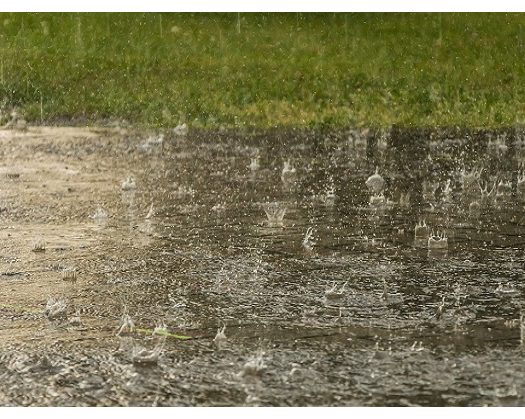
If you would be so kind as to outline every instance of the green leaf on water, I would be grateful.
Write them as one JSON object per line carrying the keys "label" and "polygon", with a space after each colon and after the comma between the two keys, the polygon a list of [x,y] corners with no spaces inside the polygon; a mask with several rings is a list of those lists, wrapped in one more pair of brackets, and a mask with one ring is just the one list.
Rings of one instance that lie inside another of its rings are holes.
{"label": "green leaf on water", "polygon": [[[159,331],[157,331],[156,334],[163,336],[169,337],[181,340],[185,340],[192,339],[192,337],[191,336],[179,335],[167,332]],[[148,329],[136,328],[135,331],[139,333],[146,334],[151,334],[153,333],[153,329]]]}

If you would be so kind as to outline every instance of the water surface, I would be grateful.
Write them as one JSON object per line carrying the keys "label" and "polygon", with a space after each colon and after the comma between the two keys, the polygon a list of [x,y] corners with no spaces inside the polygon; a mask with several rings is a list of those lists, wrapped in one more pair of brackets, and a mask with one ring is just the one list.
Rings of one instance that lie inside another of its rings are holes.
{"label": "water surface", "polygon": [[[522,405],[525,387],[519,316],[523,301],[523,246],[525,185],[521,181],[522,146],[520,133],[403,130],[318,132],[208,133],[191,132],[183,137],[166,131],[162,146],[144,133],[123,130],[32,128],[27,132],[2,131],[0,176],[5,177],[0,192],[2,251],[0,255],[1,405]],[[147,365],[134,362],[132,347],[154,348],[162,339],[150,332],[163,323],[169,333],[157,362]],[[414,228],[424,221],[431,232],[448,237],[447,250],[429,251],[426,237],[415,241]],[[377,170],[385,180],[383,204],[372,205],[365,180]],[[44,313],[50,297],[68,303],[64,318],[49,320]],[[137,330],[118,333],[124,312],[133,320]],[[63,281],[64,269],[77,270],[76,282]],[[122,181],[133,175],[137,189],[122,190]],[[219,345],[214,336],[225,325],[226,341]],[[285,214],[282,219],[268,220],[267,209]],[[32,252],[38,240],[45,242],[45,252]],[[109,217],[93,217],[99,206]]]}

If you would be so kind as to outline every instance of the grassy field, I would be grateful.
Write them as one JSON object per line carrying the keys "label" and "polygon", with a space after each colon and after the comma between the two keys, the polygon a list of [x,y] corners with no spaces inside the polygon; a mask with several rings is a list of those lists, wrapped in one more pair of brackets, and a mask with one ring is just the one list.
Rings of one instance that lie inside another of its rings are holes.
{"label": "grassy field", "polygon": [[6,14],[0,14],[0,100],[4,100],[6,108],[18,106],[29,121],[45,123],[122,118],[139,125],[170,126],[183,122],[205,128],[256,126],[388,126],[392,124],[484,126],[493,127],[525,123],[525,62],[524,33],[525,15],[487,14],[90,14]]}

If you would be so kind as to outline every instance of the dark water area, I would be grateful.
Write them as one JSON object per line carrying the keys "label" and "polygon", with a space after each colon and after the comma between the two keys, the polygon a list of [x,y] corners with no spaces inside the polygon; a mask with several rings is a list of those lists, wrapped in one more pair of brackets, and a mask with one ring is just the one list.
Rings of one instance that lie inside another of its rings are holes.
{"label": "dark water area", "polygon": [[[2,329],[0,405],[176,405],[515,406],[524,405],[525,375],[523,344],[525,324],[520,318],[524,301],[525,165],[525,135],[519,131],[410,130],[393,127],[390,131],[358,130],[332,132],[276,131],[252,134],[191,132],[187,135],[166,134],[162,142],[138,133],[91,133],[89,139],[72,137],[61,142],[37,133],[26,141],[4,137],[4,166],[22,168],[7,179],[2,220],[10,236],[2,256],[0,325]],[[64,316],[49,318],[49,296],[67,302]],[[29,252],[27,231],[47,241],[46,252]],[[28,154],[40,156],[37,162],[55,162],[55,169],[28,171]],[[64,271],[73,267],[78,276],[73,284],[66,283]],[[377,194],[366,183],[378,171]],[[122,181],[133,174],[137,187],[123,187]],[[151,349],[148,362],[141,362],[141,346]],[[169,334],[165,339],[151,333],[157,327]],[[99,205],[109,216],[93,216]],[[64,166],[72,173],[51,176]],[[132,318],[136,331],[125,325]]]}

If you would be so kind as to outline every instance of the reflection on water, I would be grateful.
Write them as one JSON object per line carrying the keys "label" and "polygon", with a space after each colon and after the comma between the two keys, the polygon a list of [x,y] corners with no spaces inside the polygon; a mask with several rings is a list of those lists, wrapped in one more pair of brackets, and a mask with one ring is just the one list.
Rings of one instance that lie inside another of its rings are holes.
{"label": "reflection on water", "polygon": [[[118,145],[99,156],[113,164],[114,179],[107,179],[105,192],[92,191],[83,222],[95,224],[84,233],[96,241],[75,263],[80,275],[74,289],[68,288],[65,295],[89,322],[93,337],[101,330],[117,330],[120,336],[133,321],[137,329],[159,325],[168,335],[166,340],[134,338],[127,358],[106,360],[91,354],[85,367],[77,366],[85,380],[93,379],[87,365],[115,374],[105,363],[117,363],[135,390],[119,396],[122,404],[206,404],[481,405],[523,405],[523,366],[520,345],[520,316],[523,298],[524,173],[525,152],[519,133],[410,130],[394,127],[390,132],[366,131],[311,133],[218,134],[192,133],[184,137],[160,136],[162,148],[152,139],[121,140],[129,152],[125,159]],[[99,337],[99,351],[115,348],[115,332]],[[102,403],[115,404],[111,390],[100,384]],[[48,313],[65,312],[63,299],[53,299]],[[195,338],[187,341],[170,340],[169,333]],[[72,206],[70,218],[82,222],[79,209]],[[126,368],[144,368],[133,380]],[[162,369],[164,378],[151,374],[147,368]],[[125,312],[128,326],[118,325]],[[77,343],[80,354],[89,349]]]}

